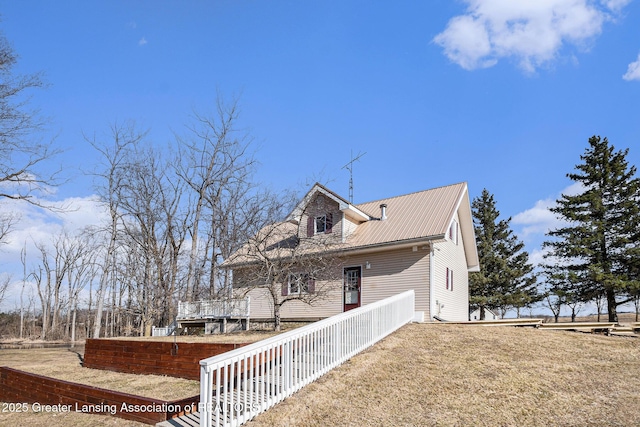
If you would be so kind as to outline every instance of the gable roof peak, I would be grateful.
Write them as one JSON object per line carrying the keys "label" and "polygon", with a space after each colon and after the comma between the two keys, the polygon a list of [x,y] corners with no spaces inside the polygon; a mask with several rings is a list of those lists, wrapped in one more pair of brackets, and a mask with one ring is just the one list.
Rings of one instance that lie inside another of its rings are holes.
{"label": "gable roof peak", "polygon": [[361,222],[367,221],[373,219],[372,217],[359,209],[338,194],[330,190],[318,182],[317,181],[288,216],[285,220],[291,222],[298,223],[305,211],[309,203],[312,201],[316,194],[322,194],[337,203],[341,211]]}

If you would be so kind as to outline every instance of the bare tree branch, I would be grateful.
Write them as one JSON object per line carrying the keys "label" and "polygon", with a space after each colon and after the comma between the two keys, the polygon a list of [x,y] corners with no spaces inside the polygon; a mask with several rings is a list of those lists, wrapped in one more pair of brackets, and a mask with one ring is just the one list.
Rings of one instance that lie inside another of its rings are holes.
{"label": "bare tree branch", "polygon": [[[40,143],[37,136],[43,129],[43,121],[37,111],[29,109],[29,91],[42,88],[44,84],[40,74],[22,75],[14,75],[13,70],[18,58],[4,35],[0,32],[0,199],[22,200],[34,205],[51,209],[55,208],[39,201],[36,195],[47,194],[51,188],[60,184],[60,169],[51,172],[44,166],[61,151],[53,147],[53,143]],[[3,219],[0,228],[4,231],[0,236],[0,240],[5,237],[13,222]]]}

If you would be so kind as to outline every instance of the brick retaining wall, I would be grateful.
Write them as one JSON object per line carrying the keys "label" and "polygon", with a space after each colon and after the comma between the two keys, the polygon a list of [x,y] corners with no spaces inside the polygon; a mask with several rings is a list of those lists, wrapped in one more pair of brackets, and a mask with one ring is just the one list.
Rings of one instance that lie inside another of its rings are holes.
{"label": "brick retaining wall", "polygon": [[101,339],[86,339],[84,358],[84,367],[128,373],[165,375],[196,380],[200,380],[200,360],[244,346],[249,343],[230,344],[216,343],[177,343],[177,350],[172,342]]}
{"label": "brick retaining wall", "polygon": [[[56,379],[21,371],[6,367],[0,367],[0,401],[9,402],[30,403],[33,411],[37,408],[34,403],[41,406],[48,405],[58,405],[66,412],[80,412],[110,415],[149,424],[153,424],[185,414],[185,408],[187,413],[197,409],[199,396],[173,401],[166,401],[138,396]],[[46,411],[43,407],[39,409]]]}

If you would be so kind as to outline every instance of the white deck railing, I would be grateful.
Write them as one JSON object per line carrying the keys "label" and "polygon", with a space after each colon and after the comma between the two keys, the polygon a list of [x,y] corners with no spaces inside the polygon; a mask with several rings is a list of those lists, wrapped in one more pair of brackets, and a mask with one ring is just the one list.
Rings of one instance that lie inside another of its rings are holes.
{"label": "white deck railing", "polygon": [[170,327],[158,327],[152,326],[152,336],[168,336],[169,334]]}
{"label": "white deck railing", "polygon": [[414,291],[410,290],[397,295],[252,344],[201,361],[200,392],[200,427],[220,426],[238,426],[245,423],[347,360],[412,320],[414,316]]}
{"label": "white deck railing", "polygon": [[239,317],[237,318],[249,317],[250,307],[250,300],[247,296],[245,299],[232,299],[204,300],[193,302],[184,302],[180,301],[178,305],[178,319],[207,318],[212,318]]}

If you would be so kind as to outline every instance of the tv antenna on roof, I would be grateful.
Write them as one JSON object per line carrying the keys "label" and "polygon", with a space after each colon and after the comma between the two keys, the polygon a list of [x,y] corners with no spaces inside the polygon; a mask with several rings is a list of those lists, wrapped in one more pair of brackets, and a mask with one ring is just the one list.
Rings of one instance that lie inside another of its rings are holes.
{"label": "tv antenna on roof", "polygon": [[351,159],[347,164],[342,167],[342,169],[346,169],[348,170],[350,175],[349,186],[349,202],[353,204],[353,163],[358,160],[367,153],[359,153],[354,159],[353,155],[353,151],[351,151]]}

